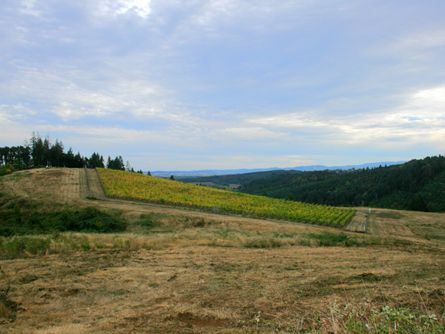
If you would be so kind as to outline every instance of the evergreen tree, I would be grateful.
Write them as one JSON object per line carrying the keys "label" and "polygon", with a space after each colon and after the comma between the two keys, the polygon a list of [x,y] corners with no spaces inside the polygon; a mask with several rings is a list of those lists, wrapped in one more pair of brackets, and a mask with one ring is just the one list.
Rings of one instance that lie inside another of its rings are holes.
{"label": "evergreen tree", "polygon": [[95,151],[88,160],[87,165],[90,168],[102,168],[104,167],[104,163],[103,158],[99,153],[95,153]]}
{"label": "evergreen tree", "polygon": [[[49,164],[55,167],[63,167],[64,165],[64,149],[63,145],[60,141],[56,140],[55,144],[51,146],[48,144],[49,150],[48,154],[49,158]],[[49,140],[48,143],[49,144]]]}

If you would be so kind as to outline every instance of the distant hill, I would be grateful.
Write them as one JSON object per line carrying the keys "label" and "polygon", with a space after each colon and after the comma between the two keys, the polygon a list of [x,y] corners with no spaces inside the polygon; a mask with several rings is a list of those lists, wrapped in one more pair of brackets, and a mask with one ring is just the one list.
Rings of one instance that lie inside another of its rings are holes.
{"label": "distant hill", "polygon": [[381,166],[390,166],[404,163],[404,161],[399,161],[395,162],[378,162],[355,165],[334,166],[314,165],[292,167],[280,168],[276,167],[252,169],[214,169],[183,171],[179,170],[171,171],[152,171],[150,175],[161,177],[168,177],[172,175],[176,177],[196,177],[220,175],[225,175],[242,174],[262,172],[284,170],[307,171],[332,170],[344,170],[368,168],[375,168]]}
{"label": "distant hill", "polygon": [[370,206],[399,209],[445,212],[445,156],[436,156],[418,160],[413,160],[400,165],[375,168],[341,170],[303,171],[286,170],[197,178],[183,179],[183,181],[221,186],[227,186],[236,184],[239,191],[254,194],[312,203],[346,206]]}

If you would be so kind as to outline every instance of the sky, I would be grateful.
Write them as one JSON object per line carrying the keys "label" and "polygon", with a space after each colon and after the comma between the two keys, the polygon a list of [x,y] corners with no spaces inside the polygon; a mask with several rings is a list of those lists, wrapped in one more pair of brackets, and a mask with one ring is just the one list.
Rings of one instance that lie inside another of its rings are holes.
{"label": "sky", "polygon": [[0,146],[22,144],[34,132],[60,140],[68,147],[87,155],[97,151],[105,155],[122,155],[134,168],[146,170],[185,170],[215,168],[259,168],[296,166],[317,164],[341,165],[380,161],[399,161],[445,153],[445,1],[441,0],[254,0],[75,0],[2,0],[0,11]]}

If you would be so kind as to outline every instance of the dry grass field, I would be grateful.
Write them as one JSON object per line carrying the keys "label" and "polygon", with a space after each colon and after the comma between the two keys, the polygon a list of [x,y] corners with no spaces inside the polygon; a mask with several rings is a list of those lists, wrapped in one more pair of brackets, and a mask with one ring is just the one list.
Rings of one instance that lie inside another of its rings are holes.
{"label": "dry grass field", "polygon": [[[391,210],[358,208],[355,226],[367,218],[367,233],[357,233],[335,228],[209,213],[159,205],[108,199],[104,197],[94,173],[73,169],[49,169],[16,173],[0,178],[1,192],[6,196],[37,201],[43,205],[74,205],[78,207],[92,206],[108,212],[118,212],[129,222],[126,232],[101,234],[68,232],[44,235],[1,237],[0,266],[0,333],[72,334],[77,333],[437,333],[443,333],[445,318],[445,215]],[[46,241],[37,247],[11,247],[25,239]]]}

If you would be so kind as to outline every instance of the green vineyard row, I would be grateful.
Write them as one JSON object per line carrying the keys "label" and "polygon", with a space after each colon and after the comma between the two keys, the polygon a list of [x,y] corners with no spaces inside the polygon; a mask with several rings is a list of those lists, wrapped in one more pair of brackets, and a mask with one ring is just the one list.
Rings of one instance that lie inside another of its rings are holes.
{"label": "green vineyard row", "polygon": [[248,216],[278,219],[322,225],[341,227],[349,223],[355,213],[353,209],[303,203],[235,192],[211,188],[133,173],[108,169],[97,169],[105,191],[106,195],[110,197],[125,199],[131,199],[163,204],[183,206],[202,209],[208,211],[219,213],[231,213]]}

